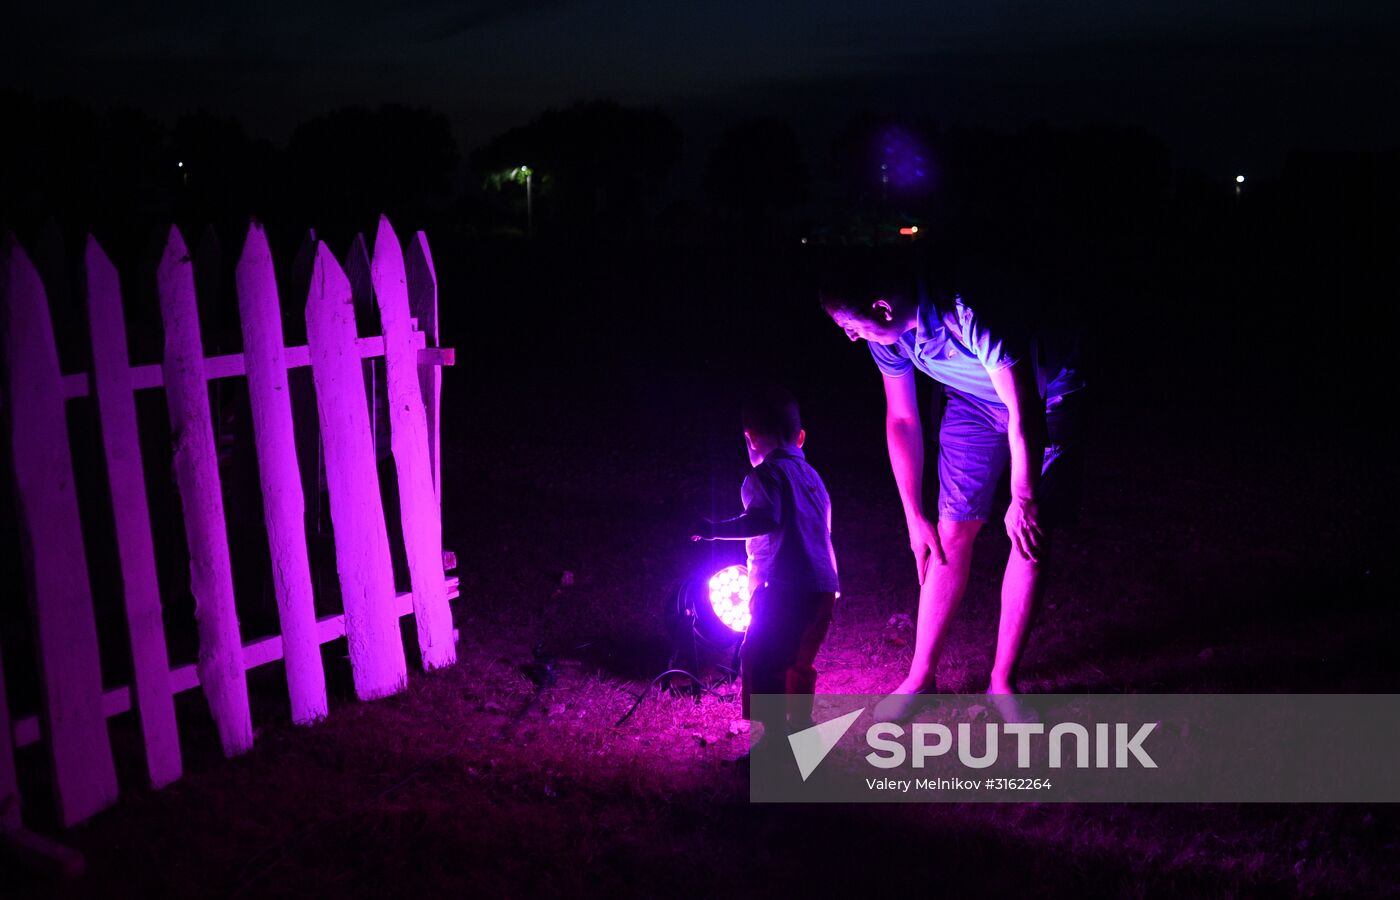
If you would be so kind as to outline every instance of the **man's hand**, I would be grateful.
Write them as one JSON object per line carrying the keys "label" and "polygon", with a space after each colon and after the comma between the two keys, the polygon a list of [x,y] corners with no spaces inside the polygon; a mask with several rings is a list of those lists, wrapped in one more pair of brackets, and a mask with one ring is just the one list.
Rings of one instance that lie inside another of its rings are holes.
{"label": "man's hand", "polygon": [[1038,506],[1034,500],[1013,498],[1004,519],[1008,535],[1016,552],[1024,559],[1030,561],[1039,561],[1045,535],[1038,521]]}
{"label": "man's hand", "polygon": [[710,520],[702,518],[696,518],[691,524],[689,528],[690,540],[693,542],[705,540],[714,540],[714,525]]}
{"label": "man's hand", "polygon": [[915,556],[920,586],[924,583],[930,564],[946,565],[946,557],[941,546],[936,524],[921,515],[908,523],[911,548]]}

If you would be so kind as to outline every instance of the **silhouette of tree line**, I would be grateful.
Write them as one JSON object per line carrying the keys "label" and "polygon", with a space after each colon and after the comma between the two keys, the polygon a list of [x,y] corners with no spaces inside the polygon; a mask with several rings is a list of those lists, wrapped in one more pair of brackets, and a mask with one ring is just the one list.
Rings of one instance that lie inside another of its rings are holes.
{"label": "silhouette of tree line", "polygon": [[170,222],[233,224],[250,215],[295,229],[313,226],[328,236],[354,234],[381,211],[404,224],[469,237],[525,236],[526,185],[494,175],[527,164],[534,237],[558,243],[737,243],[752,246],[899,241],[898,227],[916,226],[921,238],[995,248],[1031,269],[1073,265],[1079,278],[1098,276],[1083,267],[1085,246],[1099,258],[1098,274],[1142,265],[1144,256],[1191,267],[1202,245],[1224,245],[1240,222],[1252,216],[1268,253],[1280,248],[1315,257],[1326,251],[1382,253],[1396,235],[1397,153],[1294,153],[1280,177],[1235,188],[1232,172],[1207,176],[1172,169],[1166,145],[1144,130],[1113,124],[1068,128],[1042,123],[1014,132],[942,126],[928,117],[857,115],[833,138],[824,157],[811,155],[788,122],[776,117],[745,118],[725,130],[705,155],[698,192],[689,197],[675,182],[685,151],[682,130],[663,112],[599,100],[547,111],[462,156],[446,116],[433,110],[399,105],[345,107],[299,124],[284,148],[250,136],[238,121],[206,110],[182,116],[169,126],[130,108],[99,112],[72,100],[45,101],[0,91],[0,111],[10,136],[0,144],[0,224],[25,230],[51,217],[69,228],[111,232]]}

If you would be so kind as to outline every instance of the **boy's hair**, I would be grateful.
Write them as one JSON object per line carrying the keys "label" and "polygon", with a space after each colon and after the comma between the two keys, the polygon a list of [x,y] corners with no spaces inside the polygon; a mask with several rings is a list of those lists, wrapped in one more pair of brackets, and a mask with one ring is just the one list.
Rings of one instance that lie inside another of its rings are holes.
{"label": "boy's hair", "polygon": [[885,299],[896,305],[917,302],[920,282],[925,279],[929,263],[920,249],[912,246],[834,247],[825,251],[818,264],[818,297],[822,307],[829,314],[840,312],[867,318],[871,317],[870,306],[876,299]]}
{"label": "boy's hair", "polygon": [[771,384],[758,387],[749,392],[740,408],[743,428],[748,432],[779,439],[786,443],[795,442],[802,428],[799,406],[791,392],[780,386]]}

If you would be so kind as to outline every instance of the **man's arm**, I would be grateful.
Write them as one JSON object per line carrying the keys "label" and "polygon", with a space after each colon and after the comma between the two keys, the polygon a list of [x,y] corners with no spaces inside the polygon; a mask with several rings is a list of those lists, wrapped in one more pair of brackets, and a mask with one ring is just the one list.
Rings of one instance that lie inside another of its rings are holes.
{"label": "man's arm", "polygon": [[904,376],[883,375],[887,405],[886,428],[889,457],[905,513],[911,548],[915,556],[920,585],[924,581],[930,560],[940,565],[946,562],[938,537],[936,526],[923,511],[922,486],[924,466],[924,441],[918,405],[916,380],[912,373]]}
{"label": "man's arm", "polygon": [[988,371],[999,398],[1008,408],[1008,437],[1011,461],[1011,502],[1005,519],[1008,535],[1018,553],[1027,560],[1039,560],[1044,536],[1038,520],[1038,488],[1047,436],[1044,402],[1039,394],[1031,361],[1026,357],[1009,366]]}

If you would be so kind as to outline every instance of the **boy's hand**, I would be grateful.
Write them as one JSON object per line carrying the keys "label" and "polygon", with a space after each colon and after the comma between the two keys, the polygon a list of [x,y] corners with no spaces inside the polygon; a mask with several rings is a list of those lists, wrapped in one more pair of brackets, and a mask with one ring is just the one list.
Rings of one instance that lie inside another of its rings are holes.
{"label": "boy's hand", "polygon": [[691,541],[714,540],[714,531],[713,524],[709,519],[697,518],[691,525],[689,531]]}

